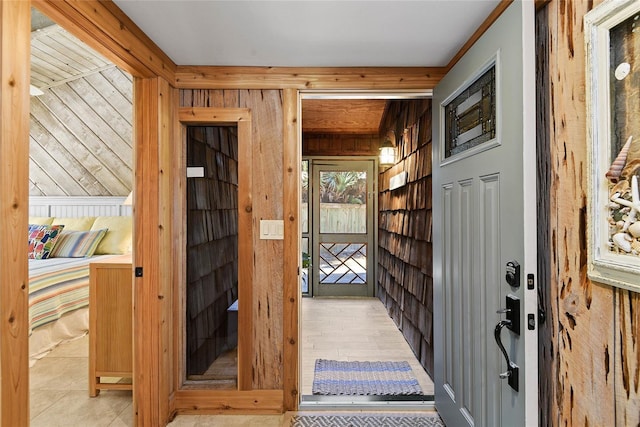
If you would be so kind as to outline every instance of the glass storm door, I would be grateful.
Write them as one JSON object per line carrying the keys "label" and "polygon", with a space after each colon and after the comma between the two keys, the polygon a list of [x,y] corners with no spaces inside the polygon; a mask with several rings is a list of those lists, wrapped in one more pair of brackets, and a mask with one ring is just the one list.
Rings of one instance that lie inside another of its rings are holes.
{"label": "glass storm door", "polygon": [[312,164],[312,229],[313,233],[312,270],[313,296],[374,296],[374,278],[373,269],[375,256],[374,245],[374,219],[373,215],[375,202],[374,183],[375,179],[374,161],[324,161],[314,160]]}

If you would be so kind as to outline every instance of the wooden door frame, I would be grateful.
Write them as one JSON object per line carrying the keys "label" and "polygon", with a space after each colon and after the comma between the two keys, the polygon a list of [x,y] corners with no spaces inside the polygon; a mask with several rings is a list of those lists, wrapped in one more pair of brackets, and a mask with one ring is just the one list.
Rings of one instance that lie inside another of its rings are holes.
{"label": "wooden door frame", "polygon": [[[173,377],[174,357],[170,348],[173,344],[173,312],[171,283],[177,277],[172,242],[181,220],[174,217],[173,204],[182,188],[172,183],[172,156],[179,88],[248,89],[282,89],[284,110],[283,207],[285,240],[283,336],[284,340],[283,367],[284,410],[294,410],[298,407],[299,261],[299,175],[301,131],[299,127],[300,105],[298,90],[373,89],[394,91],[433,88],[449,67],[407,67],[288,68],[268,67],[178,67],[111,1],[25,0],[20,2],[2,2],[2,27],[10,37],[4,40],[6,48],[1,53],[2,67],[12,64],[18,72],[0,75],[11,85],[3,88],[0,135],[0,155],[16,158],[16,162],[0,170],[0,178],[11,184],[0,186],[0,207],[6,215],[2,215],[3,230],[26,228],[28,213],[28,128],[28,91],[30,38],[22,39],[30,31],[29,18],[23,14],[32,5],[117,65],[130,73],[135,78],[134,107],[137,114],[134,133],[136,175],[134,220],[134,265],[143,269],[144,275],[134,279],[135,297],[138,303],[145,303],[153,316],[145,316],[137,309],[140,333],[135,335],[135,346],[151,345],[145,359],[135,357],[134,414],[136,425],[165,425],[174,409]],[[0,347],[0,369],[11,360],[18,361],[12,376],[1,371],[0,389],[2,425],[24,425],[28,423],[28,393],[24,392],[28,379],[27,357],[12,357],[24,353],[28,343],[26,312],[27,301],[23,286],[4,288],[0,296],[0,308],[3,313],[12,313],[6,326],[15,334]],[[21,255],[20,244],[6,246],[0,257],[10,261],[2,271],[3,278],[27,282],[27,262]],[[482,28],[499,16],[500,4],[471,38],[462,51],[483,33]]]}
{"label": "wooden door frame", "polygon": [[[181,267],[174,285],[174,294],[179,302],[174,319],[174,353],[176,357],[176,366],[174,370],[175,390],[175,411],[179,413],[197,413],[210,412],[215,413],[223,410],[240,412],[255,411],[278,413],[282,412],[282,392],[278,390],[252,390],[253,332],[253,260],[254,256],[253,235],[252,176],[252,125],[250,108],[225,108],[183,107],[178,109],[178,116],[180,131],[179,155],[174,161],[174,167],[178,172],[177,182],[180,187],[186,190],[186,135],[188,126],[236,126],[238,130],[238,254],[240,267],[238,271],[238,390],[218,390],[183,386],[186,375],[186,361],[185,356],[186,340],[184,332],[185,328],[186,298],[186,250],[186,232],[177,233],[179,238],[174,242],[178,250]],[[185,197],[180,196],[177,205],[176,217],[181,220],[181,230],[186,230],[187,209]]]}
{"label": "wooden door frame", "polygon": [[0,229],[4,243],[0,248],[0,324],[0,425],[16,426],[29,425],[29,397],[28,336],[29,332],[27,239],[25,233],[28,224],[29,118],[30,48],[30,2],[2,2],[0,4],[0,42],[2,46],[0,50],[0,158],[2,162],[0,169]]}

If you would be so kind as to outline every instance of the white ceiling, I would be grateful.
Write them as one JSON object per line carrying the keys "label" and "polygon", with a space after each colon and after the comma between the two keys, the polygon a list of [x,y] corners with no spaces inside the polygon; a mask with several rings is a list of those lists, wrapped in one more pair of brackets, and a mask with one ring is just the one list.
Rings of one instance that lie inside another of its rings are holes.
{"label": "white ceiling", "polygon": [[177,65],[278,66],[306,67],[317,66],[445,66],[497,5],[500,0],[381,0],[377,1],[323,0],[298,0],[282,1],[260,0],[113,0]]}

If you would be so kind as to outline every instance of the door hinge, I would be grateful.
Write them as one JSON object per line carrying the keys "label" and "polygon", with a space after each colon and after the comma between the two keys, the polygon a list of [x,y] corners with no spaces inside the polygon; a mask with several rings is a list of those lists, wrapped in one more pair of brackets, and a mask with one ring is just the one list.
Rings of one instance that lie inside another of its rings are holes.
{"label": "door hinge", "polygon": [[143,277],[143,267],[135,267],[134,273],[135,277]]}

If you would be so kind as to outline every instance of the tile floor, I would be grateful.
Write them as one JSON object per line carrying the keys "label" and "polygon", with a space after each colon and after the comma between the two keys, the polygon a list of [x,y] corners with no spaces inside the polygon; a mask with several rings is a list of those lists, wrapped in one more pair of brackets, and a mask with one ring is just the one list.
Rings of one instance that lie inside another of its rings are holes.
{"label": "tile floor", "polygon": [[[316,358],[331,358],[341,360],[408,360],[426,394],[433,394],[433,383],[417,361],[403,337],[387,314],[381,302],[376,299],[316,299],[304,298],[302,305],[302,392],[310,395],[313,375],[313,368]],[[74,426],[133,426],[133,411],[130,391],[102,390],[98,398],[89,398],[88,393],[88,336],[61,345],[35,364],[30,370],[31,416],[31,426],[61,427]],[[179,415],[171,422],[169,426],[188,427],[204,426],[245,427],[278,427],[289,423],[290,414],[264,416],[210,415]]]}
{"label": "tile floor", "polygon": [[36,362],[30,370],[30,404],[31,426],[61,427],[65,426],[133,426],[132,400],[130,391],[102,390],[97,398],[90,398],[88,392],[88,335],[79,339],[59,346],[42,359]]}
{"label": "tile floor", "polygon": [[311,395],[315,361],[319,358],[349,361],[408,361],[422,388],[424,394],[433,396],[434,390],[433,382],[415,356],[403,336],[387,313],[386,309],[378,298],[339,299],[335,298],[303,298],[301,311],[302,321],[302,337],[301,390],[303,395]]}

